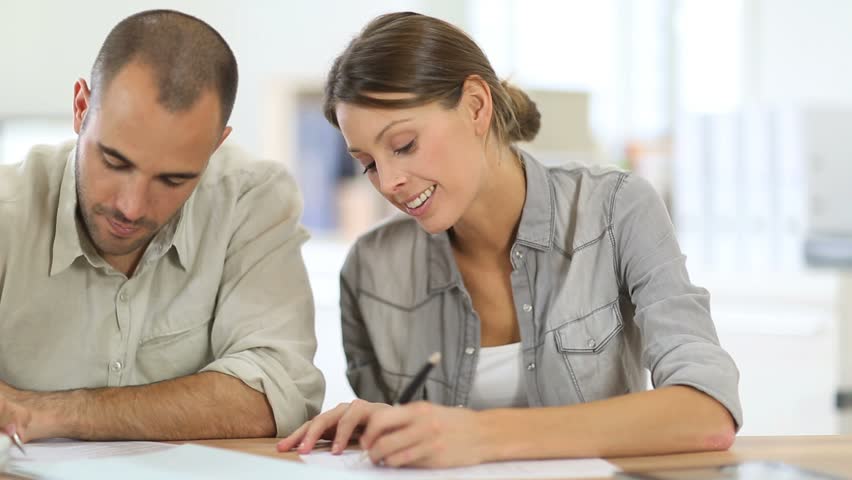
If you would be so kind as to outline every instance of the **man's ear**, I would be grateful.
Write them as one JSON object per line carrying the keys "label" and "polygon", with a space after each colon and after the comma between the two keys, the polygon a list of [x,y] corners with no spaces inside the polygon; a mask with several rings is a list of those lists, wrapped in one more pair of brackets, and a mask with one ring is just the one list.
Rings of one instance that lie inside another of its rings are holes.
{"label": "man's ear", "polygon": [[75,82],[73,90],[74,91],[73,102],[73,126],[75,133],[80,134],[86,115],[91,105],[90,102],[91,92],[85,80],[81,78]]}
{"label": "man's ear", "polygon": [[490,87],[482,78],[477,75],[471,75],[465,81],[463,86],[461,103],[470,115],[470,119],[473,123],[476,135],[481,136],[487,135],[491,127],[491,122],[493,115],[493,104]]}
{"label": "man's ear", "polygon": [[226,126],[223,132],[221,137],[218,142],[215,149],[214,150],[218,149],[230,134],[232,131],[232,127],[230,126]]}

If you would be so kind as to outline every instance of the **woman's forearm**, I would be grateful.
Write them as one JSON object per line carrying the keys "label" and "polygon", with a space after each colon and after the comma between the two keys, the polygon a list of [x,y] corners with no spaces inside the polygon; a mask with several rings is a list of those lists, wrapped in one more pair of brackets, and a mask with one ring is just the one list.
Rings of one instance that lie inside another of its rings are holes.
{"label": "woman's forearm", "polygon": [[710,396],[686,386],[672,386],[588,403],[568,406],[522,409],[496,409],[479,412],[480,424],[486,433],[489,461],[538,458],[594,457],[613,457],[727,449],[734,442],[735,424],[727,409]]}

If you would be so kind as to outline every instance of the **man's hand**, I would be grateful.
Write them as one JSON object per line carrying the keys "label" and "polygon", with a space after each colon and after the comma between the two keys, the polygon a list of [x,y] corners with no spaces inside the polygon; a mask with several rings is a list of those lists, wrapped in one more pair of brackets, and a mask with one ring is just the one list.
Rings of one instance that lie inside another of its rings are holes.
{"label": "man's hand", "polygon": [[19,397],[15,393],[16,391],[4,383],[0,382],[0,431],[12,436],[16,431],[24,442],[32,438],[29,434],[29,429],[32,419],[32,413],[30,409],[14,400]]}

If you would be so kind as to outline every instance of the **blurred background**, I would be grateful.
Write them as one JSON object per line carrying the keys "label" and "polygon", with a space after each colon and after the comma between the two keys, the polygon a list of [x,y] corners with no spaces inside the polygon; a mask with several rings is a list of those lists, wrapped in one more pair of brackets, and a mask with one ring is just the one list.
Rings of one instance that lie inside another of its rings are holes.
{"label": "blurred background", "polygon": [[382,200],[353,165],[337,132],[327,125],[320,112],[322,80],[332,60],[371,17],[389,11],[412,10],[446,19],[468,31],[487,53],[499,74],[526,89],[539,104],[544,124],[540,138],[525,147],[547,163],[570,161],[616,164],[648,178],[667,202],[694,281],[713,293],[713,312],[720,338],[740,366],[746,435],[852,433],[852,307],[852,282],[845,268],[852,264],[852,195],[848,186],[852,171],[852,136],[846,133],[852,114],[852,1],[835,0],[385,0],[289,2],[275,1],[77,1],[7,2],[0,20],[0,163],[19,163],[33,144],[71,140],[72,83],[79,77],[87,78],[98,47],[110,28],[127,15],[149,8],[173,8],[198,16],[217,28],[231,45],[240,65],[241,81],[229,140],[260,156],[286,163],[298,179],[307,203],[303,220],[314,236],[304,249],[317,303],[318,362],[329,384],[325,408],[351,399],[340,342],[337,274],[349,246],[355,237],[389,213]]}

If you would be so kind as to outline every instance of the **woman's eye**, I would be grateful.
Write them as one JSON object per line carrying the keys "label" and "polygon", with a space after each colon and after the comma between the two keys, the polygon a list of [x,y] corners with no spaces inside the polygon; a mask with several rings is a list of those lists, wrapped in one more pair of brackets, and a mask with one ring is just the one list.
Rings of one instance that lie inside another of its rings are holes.
{"label": "woman's eye", "polygon": [[409,143],[402,147],[393,151],[395,155],[410,153],[413,149],[415,145],[415,140],[411,140]]}

